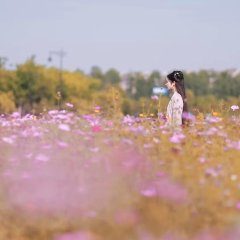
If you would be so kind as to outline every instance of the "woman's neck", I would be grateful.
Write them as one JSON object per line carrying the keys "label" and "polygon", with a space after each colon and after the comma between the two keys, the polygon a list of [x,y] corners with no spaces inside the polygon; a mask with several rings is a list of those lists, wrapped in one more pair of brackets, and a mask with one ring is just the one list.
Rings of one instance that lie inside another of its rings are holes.
{"label": "woman's neck", "polygon": [[174,93],[177,93],[177,91],[175,87],[172,91],[174,95]]}

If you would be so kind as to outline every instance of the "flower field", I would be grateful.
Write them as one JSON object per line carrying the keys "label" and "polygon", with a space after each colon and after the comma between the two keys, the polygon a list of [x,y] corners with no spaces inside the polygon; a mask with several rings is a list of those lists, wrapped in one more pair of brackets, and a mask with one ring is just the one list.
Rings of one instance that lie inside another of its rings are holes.
{"label": "flower field", "polygon": [[227,115],[217,116],[212,115],[191,116],[191,125],[175,131],[165,127],[162,119],[128,116],[109,118],[103,118],[100,110],[87,116],[64,110],[52,110],[39,116],[28,115],[20,117],[18,113],[0,117],[0,179],[1,183],[0,194],[0,239],[17,240],[119,240],[231,240],[240,239],[240,123],[239,108],[235,105]]}

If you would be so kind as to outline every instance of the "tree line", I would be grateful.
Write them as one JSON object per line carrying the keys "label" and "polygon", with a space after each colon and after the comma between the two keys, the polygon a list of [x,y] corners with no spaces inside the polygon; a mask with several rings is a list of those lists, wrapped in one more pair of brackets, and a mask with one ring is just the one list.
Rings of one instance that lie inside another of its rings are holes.
{"label": "tree line", "polygon": [[[93,66],[88,74],[78,69],[75,71],[60,70],[53,67],[48,67],[36,63],[34,56],[21,64],[17,65],[13,71],[5,68],[5,58],[0,58],[0,113],[8,113],[18,110],[24,113],[38,113],[53,108],[62,108],[66,102],[71,102],[74,106],[74,110],[84,113],[98,105],[107,110],[110,114],[117,109],[124,114],[139,114],[151,106],[152,89],[156,86],[164,86],[165,77],[160,71],[156,70],[149,73],[136,72],[132,72],[121,74],[116,69],[112,68],[104,72],[97,66]],[[211,70],[201,70],[196,72],[184,72],[185,80],[185,85],[190,109],[198,108],[202,111],[209,111],[218,109],[220,104],[239,104],[240,82],[240,73],[236,70],[217,71]],[[162,109],[168,103],[168,96],[162,96]],[[156,108],[152,110],[156,112]]]}

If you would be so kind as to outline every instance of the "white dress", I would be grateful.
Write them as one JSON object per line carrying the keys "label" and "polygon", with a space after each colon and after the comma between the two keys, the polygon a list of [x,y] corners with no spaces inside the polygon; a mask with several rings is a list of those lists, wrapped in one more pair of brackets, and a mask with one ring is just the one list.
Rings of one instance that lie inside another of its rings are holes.
{"label": "white dress", "polygon": [[182,125],[182,121],[183,105],[183,100],[181,96],[178,92],[174,92],[174,93],[171,98],[168,104],[167,109],[167,116],[166,114],[167,120],[167,125],[170,126],[178,126]]}

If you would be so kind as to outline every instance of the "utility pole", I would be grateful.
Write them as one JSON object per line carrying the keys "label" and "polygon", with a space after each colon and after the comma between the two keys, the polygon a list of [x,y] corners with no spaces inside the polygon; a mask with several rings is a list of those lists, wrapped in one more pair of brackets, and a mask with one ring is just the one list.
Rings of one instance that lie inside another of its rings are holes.
{"label": "utility pole", "polygon": [[64,84],[62,75],[63,67],[63,59],[66,55],[66,53],[62,50],[58,50],[60,51],[50,51],[49,54],[48,61],[51,62],[52,60],[52,56],[55,55],[58,57],[59,57],[60,62],[59,65],[59,79],[57,87],[56,86],[57,95],[56,95],[58,107],[59,111],[61,108],[61,104],[62,98],[65,98],[66,96],[66,92],[64,92]]}
{"label": "utility pole", "polygon": [[61,84],[62,86],[63,80],[62,76],[63,64],[63,59],[66,55],[66,53],[62,50],[58,50],[60,51],[50,51],[49,54],[48,61],[51,62],[54,54],[55,55],[58,57],[59,57],[60,62],[59,65],[59,87],[58,92],[59,90],[62,94]]}

